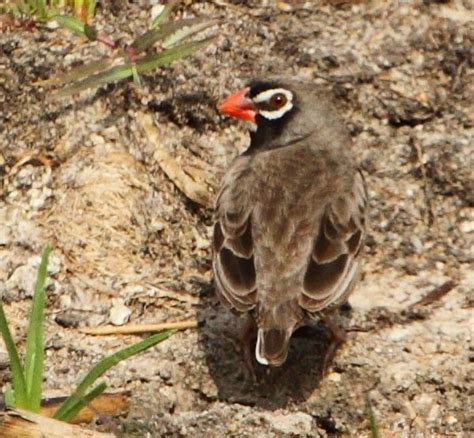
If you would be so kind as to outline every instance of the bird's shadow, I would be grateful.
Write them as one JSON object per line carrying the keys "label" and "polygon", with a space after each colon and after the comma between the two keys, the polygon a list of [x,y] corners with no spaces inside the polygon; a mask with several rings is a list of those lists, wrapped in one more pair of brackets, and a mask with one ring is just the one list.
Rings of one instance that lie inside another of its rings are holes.
{"label": "bird's shadow", "polygon": [[305,401],[318,386],[323,376],[324,359],[330,344],[330,338],[324,326],[318,324],[313,327],[300,329],[293,335],[287,360],[281,367],[268,367],[260,365],[255,362],[256,381],[252,378],[245,365],[243,353],[238,351],[236,340],[243,321],[223,307],[211,292],[201,295],[200,311],[198,317],[202,324],[199,331],[199,341],[204,352],[210,375],[216,386],[219,400],[231,402],[273,410],[286,406],[291,402]]}

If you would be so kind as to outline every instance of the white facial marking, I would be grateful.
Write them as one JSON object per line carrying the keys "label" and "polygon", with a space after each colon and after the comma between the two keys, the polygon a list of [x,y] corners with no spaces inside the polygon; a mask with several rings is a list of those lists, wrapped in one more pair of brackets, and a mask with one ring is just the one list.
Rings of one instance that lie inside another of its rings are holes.
{"label": "white facial marking", "polygon": [[288,90],[281,88],[276,88],[261,92],[253,98],[253,101],[258,104],[270,100],[273,95],[278,94],[283,94],[286,96],[287,100],[286,104],[278,110],[260,110],[259,113],[264,117],[270,120],[277,119],[281,117],[286,113],[294,107],[292,102],[293,98],[293,94]]}

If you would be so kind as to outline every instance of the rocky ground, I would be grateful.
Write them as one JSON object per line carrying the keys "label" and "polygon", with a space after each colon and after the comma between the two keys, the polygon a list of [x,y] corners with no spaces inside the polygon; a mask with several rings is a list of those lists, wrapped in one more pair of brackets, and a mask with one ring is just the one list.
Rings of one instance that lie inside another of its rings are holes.
{"label": "rocky ground", "polygon": [[[472,413],[472,290],[473,200],[473,111],[474,24],[470,1],[293,1],[185,1],[176,15],[220,17],[216,40],[204,51],[145,76],[143,89],[124,81],[57,101],[46,100],[49,90],[34,85],[82,60],[89,61],[107,53],[107,49],[62,30],[3,27],[0,42],[0,291],[15,338],[23,345],[27,314],[40,252],[46,242],[52,242],[46,326],[46,391],[51,394],[67,394],[85,371],[100,357],[139,339],[131,336],[92,337],[78,332],[79,327],[125,322],[144,323],[198,319],[200,328],[181,332],[153,349],[116,367],[106,378],[111,390],[128,389],[132,392],[131,409],[121,417],[102,419],[102,428],[124,436],[222,436],[251,437],[368,435],[370,430],[366,404],[369,399],[382,436],[473,436],[474,428]],[[297,76],[332,88],[350,128],[368,182],[371,201],[371,227],[363,277],[351,299],[352,311],[346,314],[347,325],[358,329],[337,355],[328,376],[321,380],[321,358],[327,346],[325,331],[295,338],[287,365],[278,370],[259,369],[256,385],[245,376],[242,360],[225,330],[237,332],[239,321],[219,306],[212,289],[209,240],[213,197],[224,169],[248,142],[245,126],[217,114],[216,102],[250,78],[272,75]],[[150,6],[111,2],[98,12],[95,24],[124,38],[143,31],[150,16]],[[412,305],[444,285],[445,296]],[[1,383],[9,380],[8,370],[0,368]],[[5,362],[5,347],[1,344],[0,359]]]}

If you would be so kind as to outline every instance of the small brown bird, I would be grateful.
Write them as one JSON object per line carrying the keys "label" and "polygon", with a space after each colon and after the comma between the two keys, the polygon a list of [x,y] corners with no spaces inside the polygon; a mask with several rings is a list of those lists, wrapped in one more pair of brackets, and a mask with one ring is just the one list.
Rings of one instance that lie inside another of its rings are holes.
{"label": "small brown bird", "polygon": [[364,180],[355,162],[349,137],[332,104],[330,94],[314,84],[284,80],[255,81],[226,99],[219,107],[222,113],[255,123],[249,148],[234,161],[224,178],[216,203],[213,242],[213,266],[218,295],[222,302],[238,312],[249,314],[258,328],[255,355],[258,362],[265,365],[279,366],[286,360],[291,336],[296,329],[324,315],[346,301],[357,280],[365,234],[367,198]]}

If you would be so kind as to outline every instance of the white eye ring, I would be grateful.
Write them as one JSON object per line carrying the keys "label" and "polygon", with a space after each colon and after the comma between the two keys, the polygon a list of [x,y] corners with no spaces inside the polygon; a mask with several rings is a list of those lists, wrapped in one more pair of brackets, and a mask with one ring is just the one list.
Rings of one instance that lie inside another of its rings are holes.
{"label": "white eye ring", "polygon": [[277,119],[281,117],[294,107],[292,102],[293,98],[293,94],[288,90],[281,88],[277,88],[264,91],[260,93],[253,98],[253,101],[258,104],[263,102],[268,101],[276,94],[282,94],[286,96],[287,100],[286,104],[278,110],[260,110],[259,114],[268,119],[271,120]]}

